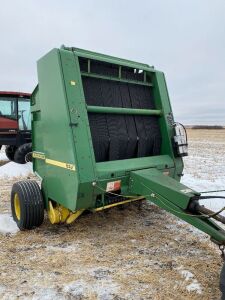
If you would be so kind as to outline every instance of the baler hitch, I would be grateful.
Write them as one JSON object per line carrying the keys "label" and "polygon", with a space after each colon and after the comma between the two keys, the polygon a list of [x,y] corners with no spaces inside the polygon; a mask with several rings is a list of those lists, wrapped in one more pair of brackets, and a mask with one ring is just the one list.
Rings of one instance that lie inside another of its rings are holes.
{"label": "baler hitch", "polygon": [[225,245],[225,230],[212,220],[213,219],[222,223],[225,224],[225,217],[220,214],[225,208],[224,208],[217,212],[214,212],[199,204],[199,200],[214,198],[225,198],[222,196],[202,196],[197,192],[191,189],[172,178],[163,174],[162,172],[154,168],[131,172],[130,188],[130,192],[139,195],[147,195],[146,199],[152,202],[181,219],[189,223],[210,236],[212,241],[219,245]]}
{"label": "baler hitch", "polygon": [[[203,216],[201,217],[211,218],[215,219],[215,220],[224,224],[225,224],[225,217],[220,214],[221,212],[225,210],[225,207],[220,210],[216,212],[213,211],[207,208],[202,205],[199,204],[197,200],[196,202],[192,202],[190,207],[191,211],[199,213]],[[224,198],[225,200],[225,197],[220,196],[222,197],[216,196],[218,197],[211,197],[209,198]],[[210,197],[205,197],[204,198],[205,199],[207,199]],[[203,199],[201,196],[200,199]]]}

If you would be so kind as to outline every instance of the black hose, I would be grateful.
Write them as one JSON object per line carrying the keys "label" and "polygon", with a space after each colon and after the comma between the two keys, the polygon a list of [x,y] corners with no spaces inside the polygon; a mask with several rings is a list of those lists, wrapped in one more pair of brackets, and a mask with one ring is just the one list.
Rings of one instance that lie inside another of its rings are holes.
{"label": "black hose", "polygon": [[201,196],[200,195],[199,200],[208,199],[214,199],[218,198],[225,199],[225,196]]}
{"label": "black hose", "polygon": [[225,190],[215,190],[211,191],[205,191],[199,192],[201,194],[206,193],[204,194],[208,193],[212,193],[225,192]]}

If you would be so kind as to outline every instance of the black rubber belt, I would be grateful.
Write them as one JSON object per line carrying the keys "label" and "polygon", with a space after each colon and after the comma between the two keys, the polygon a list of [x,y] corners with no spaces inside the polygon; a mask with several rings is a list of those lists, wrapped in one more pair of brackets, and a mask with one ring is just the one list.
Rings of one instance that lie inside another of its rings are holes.
{"label": "black rubber belt", "polygon": [[[153,116],[135,116],[127,115],[105,114],[88,113],[96,162],[116,160],[156,155],[160,154],[161,140],[161,136],[158,118]],[[83,83],[85,98],[88,105],[93,105],[115,107],[120,107],[148,109],[155,109],[152,91],[150,87],[119,82],[115,81],[84,77]],[[93,73],[110,76],[118,76],[118,67],[100,62],[92,62],[91,69]],[[133,73],[128,69],[122,72],[123,77],[129,79],[136,79],[138,75]]]}

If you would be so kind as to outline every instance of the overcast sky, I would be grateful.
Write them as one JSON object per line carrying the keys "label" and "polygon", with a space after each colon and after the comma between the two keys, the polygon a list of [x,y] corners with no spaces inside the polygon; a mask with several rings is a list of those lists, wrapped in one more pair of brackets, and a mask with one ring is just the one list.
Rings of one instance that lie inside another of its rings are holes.
{"label": "overcast sky", "polygon": [[37,83],[36,61],[51,49],[62,45],[78,47],[150,64],[165,72],[171,101],[176,120],[188,124],[225,124],[225,0],[127,0],[63,0],[16,0],[10,1],[0,0],[0,90],[7,90],[31,92]]}

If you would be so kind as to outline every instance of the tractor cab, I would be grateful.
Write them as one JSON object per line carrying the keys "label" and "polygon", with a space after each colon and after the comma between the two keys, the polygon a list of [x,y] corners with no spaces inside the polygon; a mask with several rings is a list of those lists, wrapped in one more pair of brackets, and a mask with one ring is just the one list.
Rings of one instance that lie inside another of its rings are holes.
{"label": "tractor cab", "polygon": [[27,153],[31,151],[31,125],[30,102],[30,94],[26,93],[14,92],[7,92],[3,91],[5,92],[0,92],[0,148],[4,145],[6,146],[5,150],[6,154],[9,159],[18,163],[25,163],[25,157]]}

